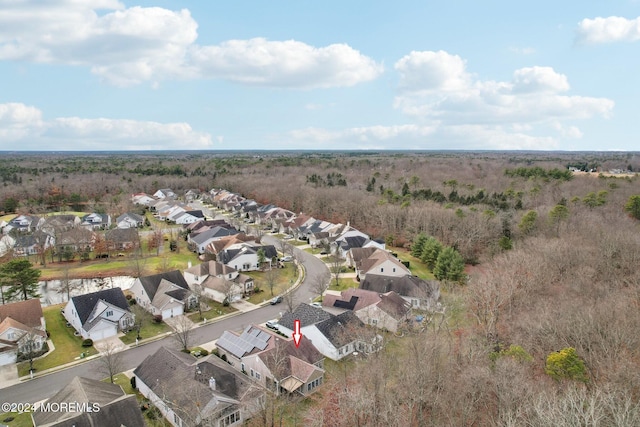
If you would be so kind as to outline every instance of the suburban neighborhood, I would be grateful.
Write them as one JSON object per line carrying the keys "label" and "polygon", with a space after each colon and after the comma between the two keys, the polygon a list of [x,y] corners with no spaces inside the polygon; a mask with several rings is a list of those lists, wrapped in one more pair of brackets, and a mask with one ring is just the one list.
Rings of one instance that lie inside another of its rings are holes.
{"label": "suburban neighborhood", "polygon": [[[74,337],[89,349],[68,366],[97,358],[109,362],[122,352],[171,335],[180,348],[162,347],[124,374],[143,403],[139,412],[133,409],[135,401],[116,384],[93,385],[92,379],[76,377],[47,402],[61,402],[62,396],[79,396],[89,387],[88,402],[94,392],[106,397],[99,399],[103,408],[116,408],[99,416],[83,415],[96,422],[141,426],[142,413],[152,407],[170,424],[177,427],[203,425],[239,425],[272,409],[281,395],[304,398],[321,389],[325,380],[325,357],[335,362],[374,354],[385,345],[385,335],[415,329],[426,313],[443,312],[437,281],[412,276],[409,264],[387,250],[384,240],[376,240],[347,224],[336,224],[252,200],[220,188],[204,192],[191,189],[181,196],[166,187],[152,194],[138,193],[130,197],[135,210],[114,217],[104,213],[17,215],[2,226],[4,255],[17,259],[28,259],[43,264],[49,261],[129,260],[135,268],[145,247],[147,252],[178,251],[178,238],[197,259],[181,269],[168,269],[151,275],[142,268],[127,288],[110,287],[87,293],[67,285],[67,302],[58,311]],[[5,378],[21,361],[29,360],[31,367],[46,358],[55,336],[49,338],[39,297],[0,305],[0,360]],[[217,339],[196,345],[189,337],[192,330],[230,315],[214,307],[227,307],[240,314],[236,329],[225,330]],[[241,327],[242,314],[265,306],[281,307],[277,318]],[[36,410],[32,415],[32,425],[68,425],[70,418]],[[322,262],[324,272],[317,277],[305,277],[305,264],[298,251],[303,249]],[[313,281],[312,300],[304,303],[292,297],[301,283]],[[26,376],[13,377],[13,382],[37,381],[43,373],[31,368]],[[142,332],[146,323],[165,330],[155,337]],[[272,297],[249,301],[270,288]],[[288,282],[279,277],[281,271],[293,273]],[[164,228],[152,227],[150,216]],[[212,313],[208,320],[202,312]]]}

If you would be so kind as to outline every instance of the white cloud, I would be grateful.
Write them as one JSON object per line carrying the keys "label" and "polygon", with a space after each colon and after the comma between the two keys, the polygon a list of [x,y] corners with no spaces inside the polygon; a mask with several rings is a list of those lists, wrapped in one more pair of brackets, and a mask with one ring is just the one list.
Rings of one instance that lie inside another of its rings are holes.
{"label": "white cloud", "polygon": [[190,62],[202,77],[216,77],[247,84],[281,87],[299,87],[303,88],[345,86],[351,86],[357,83],[374,79],[382,72],[382,68],[372,60],[345,44],[335,44],[321,48],[316,48],[294,40],[284,41],[269,41],[263,38],[255,38],[248,40],[231,40],[216,46],[192,47],[190,54]]}
{"label": "white cloud", "polygon": [[[511,81],[503,82],[478,80],[458,65],[465,64],[460,57],[442,51],[418,56],[431,58],[431,60],[421,62],[422,66],[411,68],[410,73],[404,65],[417,56],[415,51],[396,62],[396,68],[404,68],[399,85],[400,93],[394,101],[394,106],[407,114],[418,118],[438,121],[445,125],[478,124],[499,124],[506,125],[537,124],[560,120],[586,119],[598,116],[609,117],[614,105],[613,101],[603,98],[564,95],[570,88],[567,77],[558,73],[549,67],[527,67],[516,70]],[[431,77],[436,71],[450,69],[451,63],[458,64],[455,68],[455,85],[449,84],[434,86],[426,92],[421,73]]]}
{"label": "white cloud", "polygon": [[398,126],[377,126],[331,131],[319,128],[304,129],[293,132],[288,135],[296,142],[337,147],[365,142],[372,145],[393,149],[399,146],[420,149],[432,149],[445,147],[453,149],[511,149],[548,150],[557,149],[564,140],[582,138],[583,132],[571,122],[599,117],[609,118],[615,103],[608,99],[566,94],[570,91],[569,78],[550,67],[533,66],[515,70],[510,81],[481,80],[467,70],[465,59],[440,50],[439,52],[412,52],[396,62],[395,67],[399,74],[398,94],[393,105],[417,123]]}
{"label": "white cloud", "polygon": [[465,62],[458,55],[451,55],[443,51],[434,52],[430,51],[419,52],[413,51],[411,53],[402,58],[395,64],[395,68],[398,72],[400,76],[400,89],[414,92],[431,91],[453,91],[462,89],[467,87],[471,78],[465,70]]}
{"label": "white cloud", "polygon": [[87,119],[75,117],[57,118],[49,121],[43,120],[41,111],[34,107],[18,103],[0,104],[0,135],[3,140],[0,144],[0,150],[39,150],[43,149],[62,150],[130,150],[163,149],[213,149],[212,135],[194,131],[188,123],[158,123],[158,122],[100,118],[96,119]]}
{"label": "white cloud", "polygon": [[583,19],[578,25],[576,41],[583,44],[596,44],[616,42],[620,41],[633,42],[640,39],[640,17],[633,19],[629,19],[622,17],[613,16],[605,18],[599,17],[592,19]]}
{"label": "white cloud", "polygon": [[536,52],[535,48],[529,47],[510,47],[509,50],[510,51],[519,55],[530,55],[535,53]]}
{"label": "white cloud", "polygon": [[56,63],[90,67],[92,72],[114,85],[124,86],[148,82],[153,84],[166,79],[187,78],[219,78],[241,83],[267,86],[303,88],[349,86],[376,78],[382,71],[383,67],[346,44],[336,44],[317,48],[298,41],[268,41],[262,38],[227,41],[215,46],[196,45],[198,25],[188,10],[173,11],[158,7],[124,7],[120,2],[109,0],[64,0],[43,3],[35,0],[24,0],[19,2],[0,2],[0,60],[26,61],[40,63]]}

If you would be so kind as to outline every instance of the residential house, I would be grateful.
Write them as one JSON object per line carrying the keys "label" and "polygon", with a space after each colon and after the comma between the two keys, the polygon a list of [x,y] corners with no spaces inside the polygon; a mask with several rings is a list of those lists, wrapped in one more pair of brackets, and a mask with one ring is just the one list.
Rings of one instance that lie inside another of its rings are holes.
{"label": "residential house", "polygon": [[385,242],[370,239],[369,236],[355,229],[347,224],[340,235],[331,243],[331,253],[338,253],[340,257],[345,258],[348,251],[353,248],[360,248],[373,247],[384,250],[385,246]]}
{"label": "residential house", "polygon": [[202,210],[192,210],[190,211],[186,211],[181,213],[173,218],[174,222],[177,224],[184,225],[191,224],[195,222],[202,221],[206,218]]}
{"label": "residential house", "polygon": [[87,294],[72,297],[64,308],[63,315],[75,330],[85,339],[100,340],[116,335],[121,331],[129,329],[134,325],[134,315],[130,312],[128,302],[121,288],[110,288]]}
{"label": "residential house", "polygon": [[244,296],[253,292],[254,284],[253,278],[239,273],[233,268],[216,261],[210,261],[191,267],[184,271],[184,276],[186,281],[192,289],[198,285],[204,295],[220,303],[237,301]]}
{"label": "residential house", "polygon": [[117,228],[123,229],[130,228],[141,228],[144,224],[144,217],[138,214],[129,212],[121,215],[116,219],[116,224]]}
{"label": "residential house", "polygon": [[189,224],[185,224],[184,227],[190,234],[195,232],[194,237],[200,229],[204,229],[202,231],[218,226],[227,227],[232,227],[223,219],[216,219],[212,220],[207,220],[199,221]]}
{"label": "residential house", "polygon": [[159,315],[164,319],[181,315],[186,311],[194,307],[197,302],[197,298],[191,291],[182,274],[177,270],[173,271],[147,276],[137,278],[130,290],[135,296],[137,303],[148,311],[154,316]]}
{"label": "residential house", "polygon": [[238,247],[233,249],[229,248],[222,251],[217,255],[217,260],[226,265],[230,266],[239,271],[253,271],[258,270],[262,267],[259,262],[259,252],[262,251],[264,253],[265,261],[269,263],[269,267],[271,267],[272,260],[277,258],[277,251],[273,245],[251,245],[247,243],[243,243]]}
{"label": "residential house", "polygon": [[8,234],[5,234],[0,236],[0,257],[4,256],[5,255],[14,248],[16,242],[16,238]]}
{"label": "residential house", "polygon": [[111,216],[107,214],[93,213],[89,214],[85,215],[81,218],[80,226],[90,230],[105,230],[111,227]]}
{"label": "residential house", "polygon": [[324,376],[323,357],[304,335],[297,347],[291,338],[282,337],[274,332],[254,325],[249,325],[240,333],[225,331],[216,343],[219,355],[236,369],[246,374],[252,379],[268,389],[282,393],[299,394],[305,396],[313,393],[322,382]]}
{"label": "residential house", "polygon": [[351,310],[363,323],[374,326],[380,329],[396,332],[400,326],[409,321],[411,314],[411,304],[393,291],[381,294],[372,291],[350,288],[341,292],[341,295],[329,294],[325,295],[322,303],[324,307],[330,307],[342,310]]}
{"label": "residential house", "polygon": [[333,360],[339,360],[355,351],[367,353],[377,351],[381,343],[381,337],[367,330],[361,320],[351,311],[346,311],[338,315],[334,315],[321,308],[302,303],[292,313],[286,312],[278,322],[278,330],[288,336],[294,332],[294,320],[299,320],[301,325],[301,331],[313,344],[316,349],[325,356]]}
{"label": "residential house", "polygon": [[241,246],[241,244],[246,243],[252,244],[252,242],[258,242],[258,237],[253,236],[249,236],[244,233],[239,233],[234,235],[223,237],[210,243],[205,249],[205,253],[210,255],[217,259],[219,253],[226,249],[233,249]]}
{"label": "residential house", "polygon": [[60,214],[58,215],[51,215],[44,218],[43,224],[41,224],[40,229],[56,237],[59,233],[66,231],[76,228],[81,224],[81,220],[78,216],[69,214]]}
{"label": "residential house", "polygon": [[175,199],[177,196],[171,189],[167,188],[163,189],[160,189],[156,191],[153,195],[155,197],[161,199],[167,199],[167,198],[171,199]]}
{"label": "residential house", "polygon": [[188,239],[189,244],[194,248],[195,252],[202,254],[205,252],[205,248],[212,242],[218,240],[223,237],[234,235],[239,233],[237,230],[220,226],[215,227],[210,229],[202,232],[194,236],[190,235]]}
{"label": "residential house", "polygon": [[0,305],[0,366],[8,364],[15,363],[18,354],[30,351],[36,352],[42,350],[43,346],[47,339],[45,318],[44,317],[39,299],[28,300]]}
{"label": "residential house", "polygon": [[240,426],[249,418],[262,409],[264,400],[264,391],[257,387],[246,376],[235,371],[226,363],[211,355],[201,362],[191,355],[161,346],[154,354],[147,357],[133,372],[137,388],[163,415],[168,422],[175,427],[206,426]]}
{"label": "residential house", "polygon": [[407,275],[411,275],[411,270],[389,252],[385,250],[377,249],[367,258],[361,260],[355,267],[358,280],[363,280],[367,274],[373,274],[400,277]]}
{"label": "residential house", "polygon": [[60,253],[66,250],[70,250],[73,252],[89,252],[93,250],[96,240],[96,235],[93,231],[82,228],[74,228],[60,233],[56,236],[55,243],[56,251]]}
{"label": "residential house", "polygon": [[360,283],[360,289],[373,291],[380,294],[394,291],[411,304],[414,309],[435,310],[440,309],[438,301],[440,296],[439,283],[436,281],[426,281],[416,276],[408,275],[398,277],[369,273]]}
{"label": "residential house", "polygon": [[358,265],[365,259],[369,258],[378,248],[372,247],[363,248],[361,247],[356,248],[350,248],[346,254],[345,259],[346,257],[346,262],[347,266],[355,269],[357,265]]}
{"label": "residential house", "polygon": [[153,202],[157,200],[157,199],[143,192],[139,193],[133,194],[131,199],[133,203],[137,205],[141,205],[149,207],[149,205]]}
{"label": "residential house", "polygon": [[[143,419],[141,409],[134,394],[126,394],[120,385],[108,383],[97,380],[80,377],[75,377],[72,381],[45,402],[36,410],[31,413],[32,422],[35,427],[67,427],[74,426],[78,427],[111,426],[142,427],[146,425]],[[60,408],[73,408],[78,410],[63,410]]]}
{"label": "residential house", "polygon": [[18,234],[15,238],[15,243],[13,249],[14,256],[24,256],[41,254],[49,248],[53,246],[54,240],[51,235],[39,230],[38,230],[31,234],[24,235]]}
{"label": "residential house", "polygon": [[4,228],[3,231],[5,234],[13,231],[17,233],[29,233],[33,232],[38,229],[45,219],[36,216],[28,215],[19,215],[14,218],[10,220]]}
{"label": "residential house", "polygon": [[135,228],[117,228],[106,231],[105,235],[105,241],[108,251],[125,251],[134,249],[140,247],[140,238],[138,232]]}
{"label": "residential house", "polygon": [[185,193],[185,199],[187,202],[196,200],[200,198],[201,193],[199,189],[188,189]]}

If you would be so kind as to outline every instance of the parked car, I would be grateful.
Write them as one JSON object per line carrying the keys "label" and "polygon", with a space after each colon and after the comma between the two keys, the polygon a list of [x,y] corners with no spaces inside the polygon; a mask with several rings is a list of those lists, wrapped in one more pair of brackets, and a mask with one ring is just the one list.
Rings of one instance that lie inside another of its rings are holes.
{"label": "parked car", "polygon": [[291,262],[293,259],[293,257],[288,255],[286,256],[285,256],[281,258],[280,259],[281,262]]}
{"label": "parked car", "polygon": [[278,324],[278,320],[277,319],[273,319],[266,322],[266,325],[267,327],[272,329],[276,329]]}
{"label": "parked car", "polygon": [[282,302],[283,301],[283,297],[281,296],[276,296],[278,297],[274,297],[270,302],[271,305],[274,305]]}
{"label": "parked car", "polygon": [[314,307],[316,307],[321,308],[322,306],[323,305],[319,302],[312,302],[310,305]]}
{"label": "parked car", "polygon": [[284,241],[285,240],[289,240],[293,238],[293,236],[289,234],[290,235],[287,235],[283,236]]}

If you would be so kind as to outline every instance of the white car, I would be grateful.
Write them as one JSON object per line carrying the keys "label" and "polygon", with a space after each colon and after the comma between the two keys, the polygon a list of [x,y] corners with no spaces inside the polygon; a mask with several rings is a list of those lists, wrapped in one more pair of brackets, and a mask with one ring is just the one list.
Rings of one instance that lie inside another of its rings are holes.
{"label": "white car", "polygon": [[288,255],[283,257],[279,260],[282,262],[291,262],[293,259],[293,257]]}
{"label": "white car", "polygon": [[276,329],[278,324],[278,320],[277,319],[273,319],[266,322],[266,326],[271,329]]}

